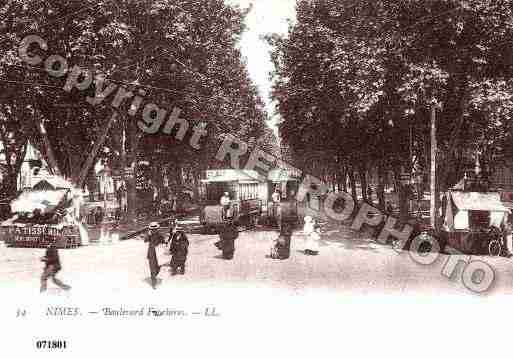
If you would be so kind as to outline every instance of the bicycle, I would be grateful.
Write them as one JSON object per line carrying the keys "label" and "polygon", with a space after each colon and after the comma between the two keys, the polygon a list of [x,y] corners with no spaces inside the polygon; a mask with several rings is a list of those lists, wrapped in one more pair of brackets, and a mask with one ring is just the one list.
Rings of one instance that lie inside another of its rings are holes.
{"label": "bicycle", "polygon": [[500,256],[502,252],[502,235],[501,231],[497,228],[495,227],[491,227],[488,233],[488,234],[491,238],[488,244],[488,254],[495,257]]}

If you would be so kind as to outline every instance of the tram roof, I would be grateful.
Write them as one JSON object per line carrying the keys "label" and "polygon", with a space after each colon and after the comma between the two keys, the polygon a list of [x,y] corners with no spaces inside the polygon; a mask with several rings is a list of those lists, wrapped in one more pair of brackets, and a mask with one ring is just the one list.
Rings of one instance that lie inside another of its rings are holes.
{"label": "tram roof", "polygon": [[257,171],[251,170],[220,169],[222,170],[206,170],[206,178],[201,181],[204,183],[213,183],[228,182],[251,183],[261,183],[266,181],[266,178],[258,173]]}
{"label": "tram roof", "polygon": [[268,174],[268,180],[272,182],[280,182],[295,181],[299,181],[297,174],[290,170],[285,168],[276,168],[271,170],[270,170]]}

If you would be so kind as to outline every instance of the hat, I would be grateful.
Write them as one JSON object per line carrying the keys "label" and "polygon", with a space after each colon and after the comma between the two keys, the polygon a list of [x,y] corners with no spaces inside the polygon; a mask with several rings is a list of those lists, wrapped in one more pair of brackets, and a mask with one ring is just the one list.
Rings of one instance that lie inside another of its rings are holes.
{"label": "hat", "polygon": [[159,223],[157,222],[152,222],[150,223],[148,228],[151,229],[159,229],[160,227]]}

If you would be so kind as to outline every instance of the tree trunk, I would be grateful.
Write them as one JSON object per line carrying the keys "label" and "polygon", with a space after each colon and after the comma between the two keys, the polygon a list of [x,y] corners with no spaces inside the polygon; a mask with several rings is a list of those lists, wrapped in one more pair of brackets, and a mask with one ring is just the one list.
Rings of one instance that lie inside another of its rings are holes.
{"label": "tree trunk", "polygon": [[355,174],[353,170],[351,169],[349,169],[348,173],[350,185],[351,187],[351,194],[355,202],[359,201],[358,200],[356,188]]}
{"label": "tree trunk", "polygon": [[97,182],[96,179],[95,170],[92,166],[89,170],[87,178],[87,188],[89,192],[89,200],[94,203],[95,199],[96,186]]}
{"label": "tree trunk", "polygon": [[11,159],[10,153],[6,153],[6,159],[9,154],[9,159],[7,163],[9,164],[8,169],[9,176],[8,177],[8,194],[12,195],[16,194],[18,189],[17,186],[17,181],[19,173],[20,173],[21,167],[24,161],[27,149],[28,139],[22,147],[22,152],[19,157],[17,154],[14,165],[10,164]]}
{"label": "tree trunk", "polygon": [[46,129],[43,123],[36,114],[35,118],[36,124],[42,137],[45,150],[46,158],[52,174],[61,175],[61,171],[60,170],[54,154],[53,149],[49,140]]}
{"label": "tree trunk", "polygon": [[383,164],[380,162],[378,165],[378,182],[377,191],[378,205],[381,210],[385,210],[385,195],[384,191],[385,177],[385,173]]}
{"label": "tree trunk", "polygon": [[136,217],[137,209],[137,191],[136,187],[137,169],[137,149],[138,145],[137,136],[137,130],[135,127],[135,122],[129,118],[126,125],[127,129],[127,139],[130,145],[130,152],[127,157],[129,167],[131,168],[131,173],[127,180],[127,197],[128,201],[127,216],[127,222],[134,222]]}
{"label": "tree trunk", "polygon": [[194,199],[197,200],[199,199],[199,195],[200,179],[200,172],[196,170],[193,171],[194,179],[194,184],[193,189]]}
{"label": "tree trunk", "polygon": [[179,163],[176,163],[174,167],[175,182],[177,187],[182,187],[183,185],[182,167],[181,166]]}
{"label": "tree trunk", "polygon": [[364,167],[362,165],[359,170],[359,174],[361,186],[362,197],[364,202],[371,202],[371,200],[367,198],[367,189],[368,185],[367,184],[366,171]]}
{"label": "tree trunk", "polygon": [[345,192],[347,192],[347,170],[346,166],[342,166],[341,169],[340,173],[339,171],[340,177],[338,181],[339,185],[339,190],[341,190],[341,189]]}
{"label": "tree trunk", "polygon": [[398,167],[394,171],[396,185],[396,189],[398,194],[399,204],[399,220],[404,223],[408,220],[409,216],[408,199],[408,195],[407,188],[400,181],[400,177],[401,171]]}
{"label": "tree trunk", "polygon": [[[17,182],[18,176],[20,172],[21,167],[25,158],[27,147],[28,142],[28,138],[25,138],[22,148],[21,154],[15,153],[15,160],[12,164],[13,152],[9,148],[9,146],[4,146],[4,151],[5,161],[7,172],[7,177],[5,181],[3,186],[6,193],[10,196],[15,195],[18,189],[17,186]],[[7,141],[6,133],[2,130],[0,133],[0,142],[6,143]]]}
{"label": "tree trunk", "polygon": [[155,163],[153,164],[152,175],[153,179],[152,180],[153,183],[157,189],[158,193],[157,194],[157,201],[159,202],[162,200],[164,191],[163,172],[163,167],[158,165],[159,164]]}
{"label": "tree trunk", "polygon": [[127,183],[128,179],[126,175],[127,159],[126,145],[127,139],[126,137],[127,121],[126,115],[124,113],[120,113],[121,121],[121,126],[120,147],[121,177],[122,186],[124,186],[125,191],[121,191],[121,195],[120,208],[122,215],[121,222],[128,222],[128,215],[123,205],[126,203],[127,211],[128,209],[128,201],[126,197],[128,196],[127,191],[128,186]]}

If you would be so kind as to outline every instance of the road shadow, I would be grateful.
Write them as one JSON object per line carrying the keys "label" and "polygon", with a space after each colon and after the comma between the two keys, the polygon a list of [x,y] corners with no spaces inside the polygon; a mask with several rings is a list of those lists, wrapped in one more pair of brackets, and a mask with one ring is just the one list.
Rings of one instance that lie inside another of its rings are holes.
{"label": "road shadow", "polygon": [[[290,259],[290,257],[286,258],[274,258],[270,256],[272,255],[266,254],[264,258],[269,260],[278,262],[279,261],[284,261],[288,259]],[[299,252],[303,253],[302,251]]]}
{"label": "road shadow", "polygon": [[224,261],[232,261],[233,259],[234,258],[229,259],[225,259],[222,255],[223,254],[219,254],[215,256],[212,258],[218,259]]}
{"label": "road shadow", "polygon": [[199,237],[197,237],[193,239],[194,243],[202,243],[210,241],[217,241],[219,240],[219,236],[217,235],[203,235]]}
{"label": "road shadow", "polygon": [[[143,279],[143,283],[144,282],[149,286],[151,287],[152,286],[151,277],[147,277]],[[157,278],[156,281],[156,285],[157,287],[161,285],[163,282],[164,281],[160,278]]]}
{"label": "road shadow", "polygon": [[261,232],[274,232],[279,233],[279,227],[275,226],[257,225],[256,227],[252,228],[252,231]]}
{"label": "road shadow", "polygon": [[48,288],[47,290],[40,293],[41,295],[58,296],[69,295],[69,294],[71,291],[71,287],[68,289],[64,289],[56,287],[50,287],[52,288]]}
{"label": "road shadow", "polygon": [[358,250],[373,251],[377,251],[378,249],[376,247],[368,245],[371,243],[365,245],[349,243],[352,241],[347,241],[343,243],[341,243],[341,247],[345,248],[343,249],[354,250]]}

